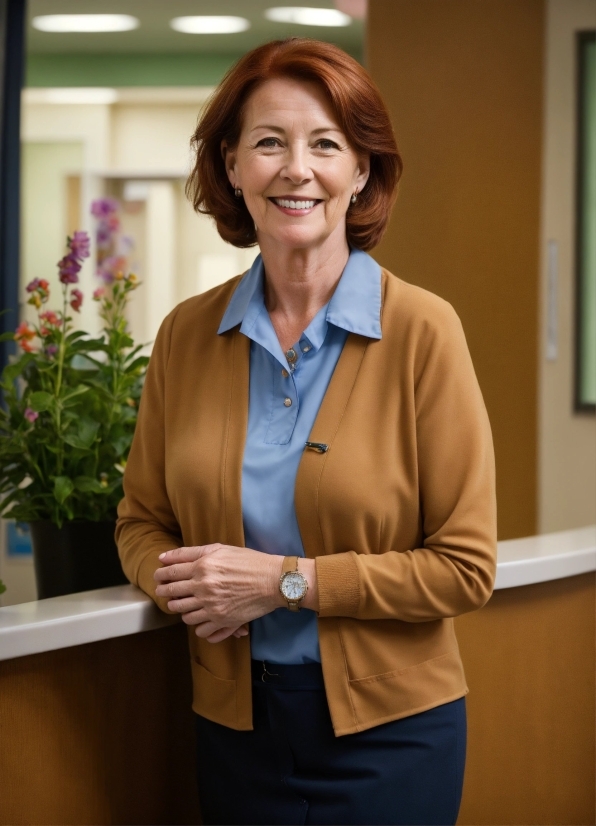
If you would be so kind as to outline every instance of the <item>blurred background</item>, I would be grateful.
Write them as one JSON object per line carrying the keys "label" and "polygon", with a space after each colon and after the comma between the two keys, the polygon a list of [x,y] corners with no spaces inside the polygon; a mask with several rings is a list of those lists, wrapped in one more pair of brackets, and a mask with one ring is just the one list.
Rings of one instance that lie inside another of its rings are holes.
{"label": "blurred background", "polygon": [[[5,242],[18,260],[20,317],[27,318],[23,287],[35,276],[57,284],[54,263],[63,256],[65,236],[78,228],[91,232],[95,251],[83,270],[81,327],[94,332],[98,326],[96,307],[89,299],[101,280],[96,271],[98,253],[105,271],[133,270],[143,283],[130,305],[130,325],[135,338],[149,346],[164,315],[180,301],[249,268],[259,249],[239,250],[221,241],[210,219],[195,214],[183,196],[190,162],[189,141],[204,102],[229,67],[250,48],[272,39],[298,35],[333,41],[369,68],[388,105],[406,168],[387,236],[372,255],[399,277],[434,291],[452,303],[461,317],[492,423],[497,459],[500,540],[578,527],[596,521],[596,0],[308,0],[308,9],[282,0],[53,0],[29,0],[25,14],[25,55],[20,114],[21,165],[10,172],[18,181],[20,229]],[[0,552],[0,576],[8,586],[2,605],[36,598],[28,542],[10,522]],[[93,200],[108,199],[112,227],[97,249],[98,222],[90,212]],[[72,15],[103,15],[83,22],[89,31],[73,31]],[[5,211],[9,217],[18,202],[14,189]],[[17,294],[14,283],[5,289],[5,296]]]}

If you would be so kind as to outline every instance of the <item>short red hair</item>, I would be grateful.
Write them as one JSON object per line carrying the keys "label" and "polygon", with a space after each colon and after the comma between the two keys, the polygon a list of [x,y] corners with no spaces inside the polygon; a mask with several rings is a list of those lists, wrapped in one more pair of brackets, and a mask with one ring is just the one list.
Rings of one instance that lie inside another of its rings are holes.
{"label": "short red hair", "polygon": [[349,142],[356,152],[370,154],[370,176],[356,203],[350,206],[346,217],[347,241],[351,247],[367,250],[378,244],[385,230],[395,198],[402,165],[388,113],[375,84],[362,66],[342,50],[329,43],[303,38],[291,38],[265,44],[244,55],[228,72],[208,102],[191,139],[197,157],[186,185],[186,193],[196,211],[214,217],[221,238],[237,247],[250,247],[257,243],[254,223],[242,199],[236,199],[227,176],[221,150],[223,139],[231,149],[237,147],[242,127],[243,108],[251,93],[263,83],[274,78],[287,78],[316,83],[326,95]]}

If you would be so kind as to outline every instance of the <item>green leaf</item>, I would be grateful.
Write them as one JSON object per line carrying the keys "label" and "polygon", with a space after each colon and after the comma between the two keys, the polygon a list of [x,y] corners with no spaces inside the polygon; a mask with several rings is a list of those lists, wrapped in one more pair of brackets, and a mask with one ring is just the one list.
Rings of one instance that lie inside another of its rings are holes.
{"label": "green leaf", "polygon": [[132,441],[132,434],[124,434],[110,440],[113,448],[117,456],[119,457],[123,456],[129,447]]}
{"label": "green leaf", "polygon": [[71,446],[83,450],[88,450],[94,442],[100,426],[100,423],[84,417],[78,420],[77,430],[75,433],[69,432],[64,437],[64,441]]}
{"label": "green leaf", "polygon": [[66,402],[69,402],[76,397],[88,392],[89,388],[88,386],[81,384],[69,392],[65,393],[62,399],[64,405],[67,406]]}
{"label": "green leaf", "polygon": [[28,404],[34,411],[39,412],[47,411],[51,407],[54,400],[53,396],[49,393],[44,391],[38,391],[31,394],[28,398]]}
{"label": "green leaf", "polygon": [[149,357],[145,356],[139,356],[130,364],[126,368],[126,372],[132,372],[140,368],[143,368],[147,366],[149,362]]}
{"label": "green leaf", "polygon": [[106,488],[102,487],[98,480],[87,476],[80,476],[74,479],[75,488],[79,491],[85,493],[89,492],[94,493],[106,493]]}
{"label": "green leaf", "polygon": [[54,498],[62,505],[75,488],[70,478],[63,476],[59,476],[55,478],[54,487]]}
{"label": "green leaf", "polygon": [[2,376],[3,382],[9,383],[18,377],[35,358],[35,354],[31,353],[25,353],[15,362],[7,365],[4,369]]}

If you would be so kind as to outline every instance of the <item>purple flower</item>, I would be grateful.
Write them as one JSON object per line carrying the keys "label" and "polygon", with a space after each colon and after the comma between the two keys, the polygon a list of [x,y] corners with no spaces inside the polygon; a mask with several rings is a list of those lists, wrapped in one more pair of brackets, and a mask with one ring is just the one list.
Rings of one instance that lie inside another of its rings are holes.
{"label": "purple flower", "polygon": [[107,217],[112,213],[117,212],[119,204],[115,199],[109,198],[100,198],[92,202],[91,209],[91,214],[98,218]]}
{"label": "purple flower", "polygon": [[83,231],[75,231],[73,237],[69,241],[69,245],[72,254],[76,259],[83,259],[89,257],[90,253],[90,239],[87,233]]}
{"label": "purple flower", "polygon": [[57,354],[58,350],[58,346],[54,344],[50,344],[45,347],[45,353],[48,357],[52,358],[53,357]]}
{"label": "purple flower", "polygon": [[96,239],[97,245],[101,247],[108,245],[111,240],[112,234],[106,224],[102,222],[99,224],[96,235]]}
{"label": "purple flower", "polygon": [[38,417],[39,413],[35,411],[28,407],[27,407],[24,412],[24,416],[30,423],[34,423]]}
{"label": "purple flower", "polygon": [[33,292],[39,288],[40,284],[40,279],[36,278],[35,277],[26,287],[26,291],[30,293]]}
{"label": "purple flower", "polygon": [[81,265],[71,252],[58,262],[59,274],[59,280],[64,284],[78,283],[79,279],[78,274],[81,269]]}

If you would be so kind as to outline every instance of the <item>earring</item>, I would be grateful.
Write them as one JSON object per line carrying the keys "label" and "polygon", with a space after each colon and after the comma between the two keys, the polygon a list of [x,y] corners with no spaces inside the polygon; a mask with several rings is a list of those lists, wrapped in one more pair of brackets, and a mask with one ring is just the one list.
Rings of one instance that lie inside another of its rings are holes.
{"label": "earring", "polygon": [[352,204],[356,203],[357,199],[357,192],[351,195],[350,202]]}
{"label": "earring", "polygon": [[236,198],[241,198],[242,196],[242,191],[241,189],[236,187],[234,190],[234,194]]}

